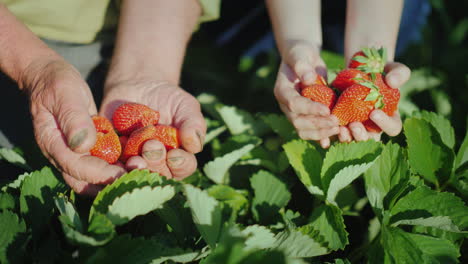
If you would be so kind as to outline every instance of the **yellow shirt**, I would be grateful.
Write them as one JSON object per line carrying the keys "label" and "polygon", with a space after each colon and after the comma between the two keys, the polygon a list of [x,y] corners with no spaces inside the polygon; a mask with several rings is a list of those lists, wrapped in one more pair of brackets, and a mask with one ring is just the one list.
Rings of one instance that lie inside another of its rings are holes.
{"label": "yellow shirt", "polygon": [[[108,29],[116,26],[118,14],[118,6],[120,1],[110,0],[0,0],[20,20],[24,23],[37,35],[48,39],[80,44],[90,43],[94,41],[98,33],[104,29]],[[219,18],[220,0],[198,0],[202,7],[202,14],[199,23]]]}

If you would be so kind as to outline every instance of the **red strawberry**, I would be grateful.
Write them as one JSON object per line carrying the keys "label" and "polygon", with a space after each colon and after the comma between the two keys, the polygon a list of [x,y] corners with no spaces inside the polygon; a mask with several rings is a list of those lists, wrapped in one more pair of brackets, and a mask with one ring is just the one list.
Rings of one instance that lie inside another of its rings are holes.
{"label": "red strawberry", "polygon": [[[388,86],[385,82],[381,74],[377,73],[375,76],[375,84],[378,88],[383,97],[383,106],[382,111],[386,113],[387,115],[391,116],[397,111],[399,99],[400,99],[400,94],[399,89],[395,89]],[[382,130],[370,119],[363,122],[364,125],[368,131],[373,132],[379,132]]]}
{"label": "red strawberry", "polygon": [[176,128],[170,126],[160,125],[155,126],[151,125],[134,131],[130,136],[127,141],[122,155],[121,160],[125,162],[131,157],[134,156],[141,155],[143,144],[147,141],[153,139],[157,140],[163,143],[167,150],[180,147],[179,146],[178,132]]}
{"label": "red strawberry", "polygon": [[97,133],[97,137],[95,145],[91,148],[90,153],[92,155],[100,158],[106,161],[110,164],[115,163],[118,159],[121,153],[121,145],[118,137],[114,130],[110,121],[104,117],[96,116],[92,117]]}
{"label": "red strawberry", "polygon": [[336,101],[336,95],[334,91],[327,86],[325,85],[313,84],[313,85],[302,88],[301,95],[312,100],[313,101],[321,103],[328,107],[331,111]]}
{"label": "red strawberry", "polygon": [[126,136],[120,136],[119,139],[120,143],[122,147],[122,149],[124,149],[128,140],[128,137]]}
{"label": "red strawberry", "polygon": [[336,88],[342,92],[349,87],[353,85],[369,79],[369,78],[366,74],[359,70],[355,69],[345,69],[338,73],[338,74],[332,84],[332,86]]}
{"label": "red strawberry", "polygon": [[344,91],[340,96],[337,101],[335,106],[332,111],[332,114],[336,116],[339,120],[342,126],[346,125],[352,122],[361,122],[367,120],[369,117],[370,112],[374,109],[376,104],[381,100],[380,95],[377,88],[373,89],[360,84],[355,84]]}
{"label": "red strawberry", "polygon": [[365,73],[381,73],[384,71],[384,67],[386,63],[387,57],[387,53],[385,48],[375,49],[377,48],[363,48],[362,50],[354,54],[349,64],[348,68],[355,68],[364,72]]}
{"label": "red strawberry", "polygon": [[116,130],[122,135],[130,135],[134,131],[140,128],[145,127],[149,125],[156,125],[159,120],[160,113],[144,105],[136,103],[127,103],[118,107],[115,111],[112,118],[113,123]]}

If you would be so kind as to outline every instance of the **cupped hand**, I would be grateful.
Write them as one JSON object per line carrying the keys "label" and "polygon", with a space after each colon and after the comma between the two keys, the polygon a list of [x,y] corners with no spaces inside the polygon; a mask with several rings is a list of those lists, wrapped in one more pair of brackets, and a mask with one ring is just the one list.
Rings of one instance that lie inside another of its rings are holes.
{"label": "cupped hand", "polygon": [[117,107],[126,102],[134,102],[144,104],[155,110],[159,111],[160,117],[159,124],[172,125],[178,129],[180,138],[181,148],[167,151],[161,142],[154,140],[147,141],[143,146],[141,156],[136,156],[129,158],[125,165],[126,170],[137,169],[147,169],[161,174],[170,178],[182,179],[192,174],[197,169],[197,161],[194,155],[202,150],[206,131],[206,125],[201,110],[200,105],[194,97],[179,87],[175,85],[165,82],[149,80],[136,80],[132,81],[122,81],[106,86],[104,98],[100,110],[100,114],[110,119],[112,118],[113,113]]}
{"label": "cupped hand", "polygon": [[326,148],[330,146],[330,141],[329,137],[339,133],[338,119],[334,116],[330,114],[330,110],[324,105],[301,96],[299,88],[299,82],[305,85],[309,85],[314,83],[318,74],[326,77],[326,66],[320,56],[319,49],[314,45],[302,42],[293,44],[287,53],[283,58],[278,74],[274,90],[274,94],[278,102],[281,109],[296,129],[300,138],[307,140],[314,140],[319,141],[322,147]]}
{"label": "cupped hand", "polygon": [[[349,142],[353,140],[360,141],[364,141],[369,139],[380,140],[382,132],[385,133],[390,136],[396,136],[402,131],[402,122],[398,110],[391,116],[387,115],[384,111],[377,109],[370,113],[370,119],[383,130],[380,132],[368,132],[361,122],[355,122],[351,123],[346,127],[340,127],[340,132],[338,137],[341,142]],[[411,73],[410,69],[402,63],[392,62],[386,65],[385,70],[386,74],[385,79],[386,84],[393,88],[399,89],[402,86],[409,80]]]}
{"label": "cupped hand", "polygon": [[30,106],[36,140],[42,152],[56,168],[61,171],[65,180],[76,193],[94,195],[102,188],[102,184],[108,184],[125,172],[124,168],[114,165],[110,165],[106,162],[96,157],[90,156],[87,152],[94,146],[96,139],[95,128],[91,118],[97,111],[92,95],[88,86],[75,68],[61,59],[53,60],[48,59],[34,62],[23,72],[20,84],[29,96]]}

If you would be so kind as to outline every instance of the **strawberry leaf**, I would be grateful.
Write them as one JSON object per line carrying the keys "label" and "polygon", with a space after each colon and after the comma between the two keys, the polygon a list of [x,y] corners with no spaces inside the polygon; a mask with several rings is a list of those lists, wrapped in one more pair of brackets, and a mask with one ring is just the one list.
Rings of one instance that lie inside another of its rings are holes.
{"label": "strawberry leaf", "polygon": [[5,211],[0,212],[0,224],[2,231],[0,234],[0,263],[9,263],[9,260],[11,260],[11,254],[18,251],[18,248],[12,248],[11,245],[18,239],[20,234],[26,232],[26,226],[23,220],[19,218],[16,214],[8,210],[3,210]]}
{"label": "strawberry leaf", "polygon": [[212,161],[205,164],[203,170],[207,177],[217,184],[225,184],[227,180],[226,174],[231,167],[243,156],[250,152],[250,151],[256,146],[252,144],[248,144],[241,148],[231,152],[221,157],[218,157]]}
{"label": "strawberry leaf", "polygon": [[364,174],[365,183],[367,196],[371,205],[378,216],[380,217],[383,211],[392,207],[395,201],[404,190],[407,185],[409,178],[409,169],[401,148],[396,144],[388,143],[390,144],[385,145],[381,154],[374,163]]}
{"label": "strawberry leaf", "polygon": [[454,159],[454,152],[445,145],[436,129],[427,121],[417,118],[410,118],[405,120],[404,127],[405,134],[407,138],[408,148],[408,157],[412,172],[421,175],[427,180],[437,185],[450,177]]}
{"label": "strawberry leaf", "polygon": [[221,202],[228,204],[232,209],[234,215],[241,214],[245,214],[248,209],[249,204],[249,200],[247,198],[242,192],[235,189],[229,186],[225,185],[212,185],[207,191],[210,196]]}
{"label": "strawberry leaf", "polygon": [[286,230],[279,233],[275,236],[275,243],[274,248],[283,251],[288,256],[296,258],[301,258],[318,256],[328,254],[328,249],[312,238],[312,237],[297,230]]}
{"label": "strawberry leaf", "polygon": [[468,162],[468,130],[458,152],[456,156],[455,165],[455,169],[459,169],[460,168]]}
{"label": "strawberry leaf", "polygon": [[267,228],[263,226],[257,225],[251,225],[253,226],[248,226],[240,232],[247,238],[245,242],[245,249],[264,249],[273,248],[275,240],[275,236],[273,232]]}
{"label": "strawberry leaf", "polygon": [[224,122],[232,135],[247,133],[253,135],[260,136],[266,132],[266,125],[253,117],[249,112],[242,110],[232,106],[220,106],[216,108],[218,112]]}
{"label": "strawberry leaf", "polygon": [[5,210],[14,210],[16,206],[16,202],[13,196],[7,193],[0,193],[0,211]]}
{"label": "strawberry leaf", "polygon": [[64,184],[59,181],[48,167],[44,167],[41,171],[34,171],[30,177],[26,177],[22,183],[21,187],[20,204],[20,210],[27,224],[33,231],[33,235],[37,235],[42,230],[48,227],[48,223],[54,211],[54,199],[53,197],[65,190]]}
{"label": "strawberry leaf", "polygon": [[391,214],[390,223],[394,225],[403,224],[429,226],[452,232],[458,232],[468,227],[468,207],[466,207],[460,199],[451,193],[440,193],[432,190],[427,187],[419,187],[400,199],[390,211]]}
{"label": "strawberry leaf", "polygon": [[14,165],[29,171],[31,171],[31,167],[27,164],[25,159],[18,153],[12,149],[4,148],[0,148],[0,160],[4,160]]}
{"label": "strawberry leaf", "polygon": [[364,142],[354,142],[347,144],[344,143],[335,145],[330,148],[325,157],[321,171],[321,178],[323,189],[327,191],[327,201],[335,205],[335,197],[339,191],[348,185],[368,169],[380,154],[381,150],[381,144],[374,141],[366,141]]}
{"label": "strawberry leaf", "polygon": [[451,125],[449,120],[442,116],[432,112],[422,111],[413,115],[413,117],[417,117],[430,123],[435,129],[439,134],[442,141],[448,148],[453,149],[455,145],[455,136],[453,128]]}
{"label": "strawberry leaf", "polygon": [[316,232],[323,238],[322,244],[331,250],[335,251],[339,249],[344,249],[347,244],[349,243],[348,238],[348,234],[345,229],[344,221],[341,209],[333,205],[322,205],[314,210],[312,215],[310,218],[310,223],[300,228],[301,232],[305,234]]}
{"label": "strawberry leaf", "polygon": [[21,185],[25,179],[26,177],[30,177],[33,174],[26,172],[28,173],[24,173],[18,176],[17,179],[10,183],[2,187],[1,191],[6,191],[8,188],[13,189],[19,189]]}
{"label": "strawberry leaf", "polygon": [[205,241],[211,248],[215,248],[215,246],[218,241],[222,228],[222,223],[221,208],[220,203],[210,196],[207,192],[197,188],[190,185],[184,185],[184,191],[187,198],[187,201],[192,213],[193,221]]}
{"label": "strawberry leaf", "polygon": [[171,185],[152,187],[148,186],[136,188],[116,198],[108,207],[106,215],[114,225],[121,225],[128,222],[137,216],[143,215],[162,207],[164,203],[172,198],[175,194],[175,188]]}
{"label": "strawberry leaf", "polygon": [[458,263],[457,259],[460,255],[456,246],[448,240],[422,235],[409,233],[405,232],[398,228],[385,228],[383,233],[382,240],[386,255],[391,259],[393,263]]}
{"label": "strawberry leaf", "polygon": [[288,190],[286,184],[277,177],[266,171],[261,170],[255,174],[250,178],[251,185],[254,191],[254,197],[252,201],[252,209],[254,217],[256,220],[262,223],[275,223],[273,222],[278,216],[278,211],[282,208],[286,206],[291,198],[291,194]]}
{"label": "strawberry leaf", "polygon": [[306,141],[302,140],[295,140],[287,143],[283,147],[290,163],[299,178],[311,194],[321,196],[325,195],[324,194],[320,177],[320,169],[322,166],[322,160],[323,158],[320,152],[311,144]]}
{"label": "strawberry leaf", "polygon": [[121,235],[113,240],[105,246],[95,250],[91,256],[86,259],[85,263],[101,263],[105,264],[118,263],[155,263],[153,264],[165,263],[165,261],[173,261],[179,263],[187,263],[195,261],[206,256],[206,252],[200,252],[189,249],[184,249],[174,246],[169,245],[159,237],[154,237],[148,238],[138,237],[134,238],[129,235]]}
{"label": "strawberry leaf", "polygon": [[293,139],[297,139],[297,133],[293,126],[292,125],[287,119],[284,115],[273,114],[270,114],[262,116],[262,120],[276,133],[281,136],[284,140],[288,141]]}

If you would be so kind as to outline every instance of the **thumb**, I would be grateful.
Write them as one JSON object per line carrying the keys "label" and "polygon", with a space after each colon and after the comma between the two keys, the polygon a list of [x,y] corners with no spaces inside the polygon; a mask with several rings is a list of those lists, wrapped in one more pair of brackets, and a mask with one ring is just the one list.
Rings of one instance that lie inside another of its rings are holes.
{"label": "thumb", "polygon": [[67,89],[59,95],[57,105],[53,109],[52,113],[55,117],[59,126],[67,141],[69,148],[78,153],[86,153],[93,147],[96,141],[96,132],[94,124],[92,120],[91,115],[96,113],[94,102],[87,87],[84,89]]}
{"label": "thumb", "polygon": [[287,55],[285,59],[287,64],[293,69],[296,75],[299,79],[304,85],[310,85],[314,83],[316,79],[317,75],[315,68],[315,63],[319,58],[318,51],[315,51],[313,46],[300,44],[293,47]]}

